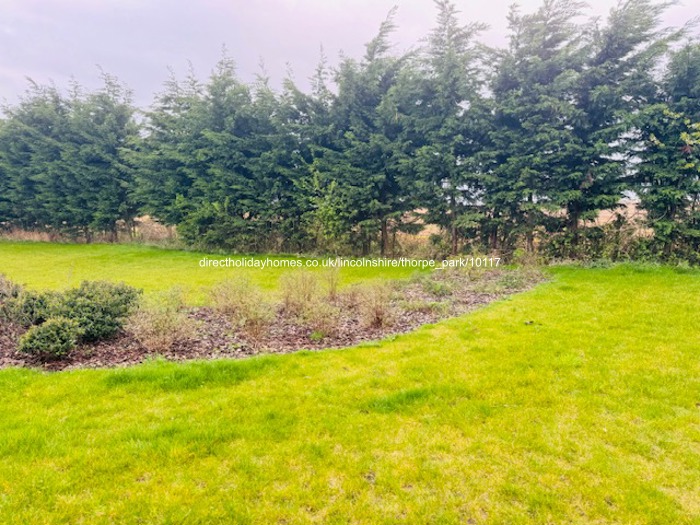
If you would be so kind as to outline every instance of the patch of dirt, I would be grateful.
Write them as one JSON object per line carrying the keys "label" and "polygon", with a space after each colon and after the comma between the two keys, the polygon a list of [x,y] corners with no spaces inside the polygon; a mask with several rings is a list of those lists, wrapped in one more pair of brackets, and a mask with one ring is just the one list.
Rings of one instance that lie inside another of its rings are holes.
{"label": "patch of dirt", "polygon": [[280,311],[259,340],[251,341],[224,316],[206,307],[189,309],[188,316],[197,323],[197,329],[191,338],[175,342],[168,351],[151,354],[129,333],[122,331],[112,339],[88,345],[81,345],[60,361],[45,362],[16,350],[17,341],[25,330],[20,327],[0,322],[0,368],[13,366],[38,367],[48,370],[117,367],[136,364],[157,356],[174,361],[201,359],[240,358],[261,354],[281,354],[304,350],[317,350],[346,347],[409,332],[423,325],[462,315],[509,295],[527,290],[544,279],[539,272],[503,270],[472,272],[437,271],[430,277],[395,284],[390,306],[391,322],[383,326],[367,327],[363,321],[356,303],[342,294],[334,301],[342,313],[333,335],[321,338],[295,317]]}

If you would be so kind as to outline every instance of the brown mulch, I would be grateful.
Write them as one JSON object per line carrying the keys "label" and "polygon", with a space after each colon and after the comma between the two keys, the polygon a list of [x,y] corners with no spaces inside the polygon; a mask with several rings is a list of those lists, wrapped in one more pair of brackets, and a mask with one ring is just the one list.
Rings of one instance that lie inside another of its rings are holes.
{"label": "brown mulch", "polygon": [[[390,324],[379,327],[369,327],[364,324],[357,309],[349,305],[340,304],[343,313],[334,334],[318,340],[314,337],[313,330],[294,317],[279,311],[274,320],[259,340],[250,342],[227,318],[208,308],[192,308],[187,315],[198,324],[196,332],[188,340],[177,341],[168,351],[151,354],[131,335],[123,331],[110,340],[78,347],[66,357],[58,361],[41,362],[38,358],[16,351],[17,341],[25,329],[0,321],[0,368],[13,367],[37,367],[53,371],[80,368],[120,367],[139,363],[150,358],[159,357],[175,361],[182,361],[198,359],[240,358],[261,354],[281,354],[304,350],[316,350],[345,347],[409,332],[423,325],[462,315],[506,296],[529,289],[543,278],[538,274],[530,275],[514,284],[512,280],[503,285],[503,278],[509,271],[483,272],[477,279],[468,276],[457,282],[450,276],[450,291],[447,295],[431,292],[430,288],[419,282],[402,283],[394,294]],[[442,303],[439,308],[422,307],[428,304]]]}

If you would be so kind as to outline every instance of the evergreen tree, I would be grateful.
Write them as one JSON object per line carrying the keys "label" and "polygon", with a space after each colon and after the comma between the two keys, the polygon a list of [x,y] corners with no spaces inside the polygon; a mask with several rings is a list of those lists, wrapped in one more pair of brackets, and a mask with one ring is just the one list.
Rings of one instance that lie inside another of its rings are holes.
{"label": "evergreen tree", "polygon": [[179,224],[194,208],[194,195],[190,193],[194,182],[204,170],[203,163],[195,156],[195,152],[202,139],[202,123],[203,101],[202,88],[191,69],[185,81],[178,81],[173,73],[165,84],[165,89],[157,96],[153,106],[145,115],[144,136],[140,142],[138,152],[130,159],[132,165],[137,166],[135,198],[144,212],[171,226]]}
{"label": "evergreen tree", "polygon": [[663,82],[665,95],[663,102],[644,108],[638,117],[640,148],[638,155],[640,161],[636,168],[637,191],[641,199],[641,204],[647,215],[647,223],[654,231],[655,248],[662,257],[668,259],[673,256],[697,260],[700,252],[700,87],[700,45],[687,46],[673,54]]}
{"label": "evergreen tree", "polygon": [[195,145],[193,156],[202,167],[195,174],[187,199],[193,209],[180,224],[178,230],[188,242],[206,247],[221,247],[245,251],[259,240],[259,221],[257,201],[262,192],[248,162],[254,153],[249,148],[251,135],[256,131],[256,124],[252,109],[252,97],[249,87],[239,81],[236,76],[234,62],[225,55],[219,62],[204,88],[202,110],[200,114],[201,138]]}
{"label": "evergreen tree", "polygon": [[615,208],[627,186],[625,178],[627,142],[630,119],[655,98],[657,90],[654,72],[665,55],[670,43],[679,37],[682,32],[659,29],[660,17],[669,5],[651,0],[628,0],[611,11],[607,25],[601,29],[594,25],[586,36],[585,60],[575,88],[573,118],[570,123],[577,146],[569,149],[567,156],[560,161],[569,170],[557,170],[547,192],[552,202],[565,212],[562,222],[552,225],[557,229],[565,229],[568,248],[564,248],[564,256],[579,256],[579,224],[581,220],[594,219],[600,210]]}
{"label": "evergreen tree", "polygon": [[493,249],[512,250],[520,234],[525,235],[527,251],[533,252],[536,228],[546,222],[548,215],[557,210],[558,203],[552,199],[552,187],[555,182],[583,168],[571,162],[572,153],[582,148],[581,139],[576,136],[573,123],[579,115],[573,101],[584,60],[580,31],[575,21],[584,5],[576,0],[545,0],[541,8],[533,14],[521,15],[514,7],[509,14],[510,48],[502,54],[493,86],[495,110],[494,131],[490,134],[491,149],[485,163],[485,201],[488,207],[488,215],[484,225],[489,234]]}
{"label": "evergreen tree", "polygon": [[[126,160],[137,136],[138,128],[134,121],[134,109],[131,103],[131,92],[113,77],[105,74],[103,78],[104,84],[101,89],[82,97],[73,96],[69,133],[65,138],[61,163],[61,185],[66,194],[64,211],[72,218],[73,225],[82,229],[86,238],[90,240],[92,232],[107,232],[112,240],[116,240],[118,223],[122,221],[130,226],[138,210],[132,200],[134,189],[133,171]],[[48,200],[55,189],[40,194],[43,200]]]}
{"label": "evergreen tree", "polygon": [[118,221],[130,222],[137,210],[129,198],[133,187],[132,173],[125,162],[125,149],[130,147],[137,133],[128,91],[112,77],[104,75],[104,87],[97,92],[85,94],[74,84],[69,97],[65,97],[53,86],[31,85],[27,94],[17,107],[7,109],[7,118],[0,132],[0,170],[5,174],[4,209],[5,219],[22,228],[57,231],[76,235],[81,233],[88,242],[95,232],[108,232],[115,239]]}
{"label": "evergreen tree", "polygon": [[487,110],[484,98],[485,76],[483,61],[487,52],[475,39],[486,26],[478,23],[460,25],[456,5],[451,0],[434,0],[438,13],[436,26],[429,35],[428,42],[421,55],[413,75],[403,75],[404,81],[397,93],[408,121],[406,139],[413,148],[413,160],[406,165],[418,177],[418,190],[422,206],[426,208],[425,221],[438,225],[448,232],[452,255],[458,252],[460,239],[473,232],[480,218],[483,189],[474,158],[483,149],[489,126]]}
{"label": "evergreen tree", "polygon": [[63,210],[67,192],[61,176],[61,159],[64,148],[63,141],[69,126],[70,104],[53,85],[42,86],[32,82],[25,95],[17,106],[5,108],[6,118],[0,130],[0,172],[4,177],[3,201],[4,215],[3,220],[25,229],[65,229],[65,222],[72,218]]}
{"label": "evergreen tree", "polygon": [[351,236],[353,211],[349,203],[349,193],[341,186],[342,174],[337,168],[343,164],[342,135],[342,126],[337,126],[334,113],[336,97],[328,85],[330,73],[325,56],[321,48],[321,58],[311,81],[312,90],[309,96],[297,92],[295,107],[301,108],[297,133],[300,138],[300,157],[304,167],[297,184],[298,195],[304,233],[312,247],[318,252],[338,254],[351,252]]}
{"label": "evergreen tree", "polygon": [[351,213],[354,242],[363,254],[368,254],[378,233],[379,252],[384,257],[392,252],[392,233],[399,229],[405,214],[415,207],[411,199],[410,180],[402,175],[401,163],[405,156],[404,144],[400,141],[402,124],[388,98],[406,64],[406,57],[391,57],[389,37],[394,30],[394,8],[382,24],[376,37],[367,44],[364,59],[359,63],[349,58],[343,59],[337,74],[338,95],[333,110],[338,138],[338,147],[342,150],[332,171]]}

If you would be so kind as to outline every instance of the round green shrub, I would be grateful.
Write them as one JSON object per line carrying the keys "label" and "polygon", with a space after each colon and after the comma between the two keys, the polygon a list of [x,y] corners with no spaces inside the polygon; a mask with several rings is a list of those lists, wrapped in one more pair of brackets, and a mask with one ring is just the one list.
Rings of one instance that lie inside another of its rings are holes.
{"label": "round green shrub", "polygon": [[63,357],[69,353],[76,345],[81,336],[81,330],[77,322],[66,318],[59,317],[57,318],[52,318],[40,325],[31,327],[19,340],[18,349],[23,352],[39,356],[44,359],[55,359]]}
{"label": "round green shrub", "polygon": [[4,301],[0,306],[0,318],[9,322],[23,326],[28,327],[41,324],[52,316],[52,306],[56,298],[58,297],[56,293],[50,292],[39,292],[28,290],[23,290],[16,295]]}
{"label": "round green shrub", "polygon": [[51,317],[64,317],[77,322],[83,332],[82,341],[89,342],[109,338],[122,328],[127,318],[137,307],[140,291],[123,283],[112,283],[104,281],[83,281],[79,287],[64,292],[58,301],[55,301],[51,311]]}

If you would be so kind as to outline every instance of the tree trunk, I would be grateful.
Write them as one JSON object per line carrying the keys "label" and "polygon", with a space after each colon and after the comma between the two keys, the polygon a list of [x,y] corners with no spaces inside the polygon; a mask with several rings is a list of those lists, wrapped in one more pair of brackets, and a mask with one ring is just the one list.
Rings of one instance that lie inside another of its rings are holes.
{"label": "tree trunk", "polygon": [[[675,233],[675,229],[671,229],[670,235],[668,239],[664,241],[663,250],[663,254],[665,259],[669,259],[671,255],[674,241]],[[668,215],[669,222],[674,222],[677,213],[677,209],[675,205],[671,205]]]}
{"label": "tree trunk", "polygon": [[572,234],[572,242],[571,251],[570,255],[574,257],[578,255],[579,236],[579,214],[578,210],[570,210],[569,228]]}
{"label": "tree trunk", "polygon": [[492,254],[498,253],[499,246],[498,231],[497,227],[494,227],[489,234],[489,244]]}
{"label": "tree trunk", "polygon": [[380,253],[380,257],[386,257],[388,250],[388,244],[389,240],[388,235],[388,221],[385,219],[381,219],[381,232]]}
{"label": "tree trunk", "polygon": [[527,212],[527,216],[526,221],[527,221],[526,244],[526,250],[528,254],[533,254],[535,250],[534,247],[534,217],[532,207],[534,200],[533,194],[531,192],[528,197],[528,201],[530,206]]}
{"label": "tree trunk", "polygon": [[454,219],[451,226],[451,255],[455,257],[458,253],[458,243],[457,228]]}
{"label": "tree trunk", "polygon": [[454,195],[450,195],[450,200],[451,229],[450,233],[451,239],[451,255],[456,256],[458,252],[458,248],[457,227],[456,199]]}

